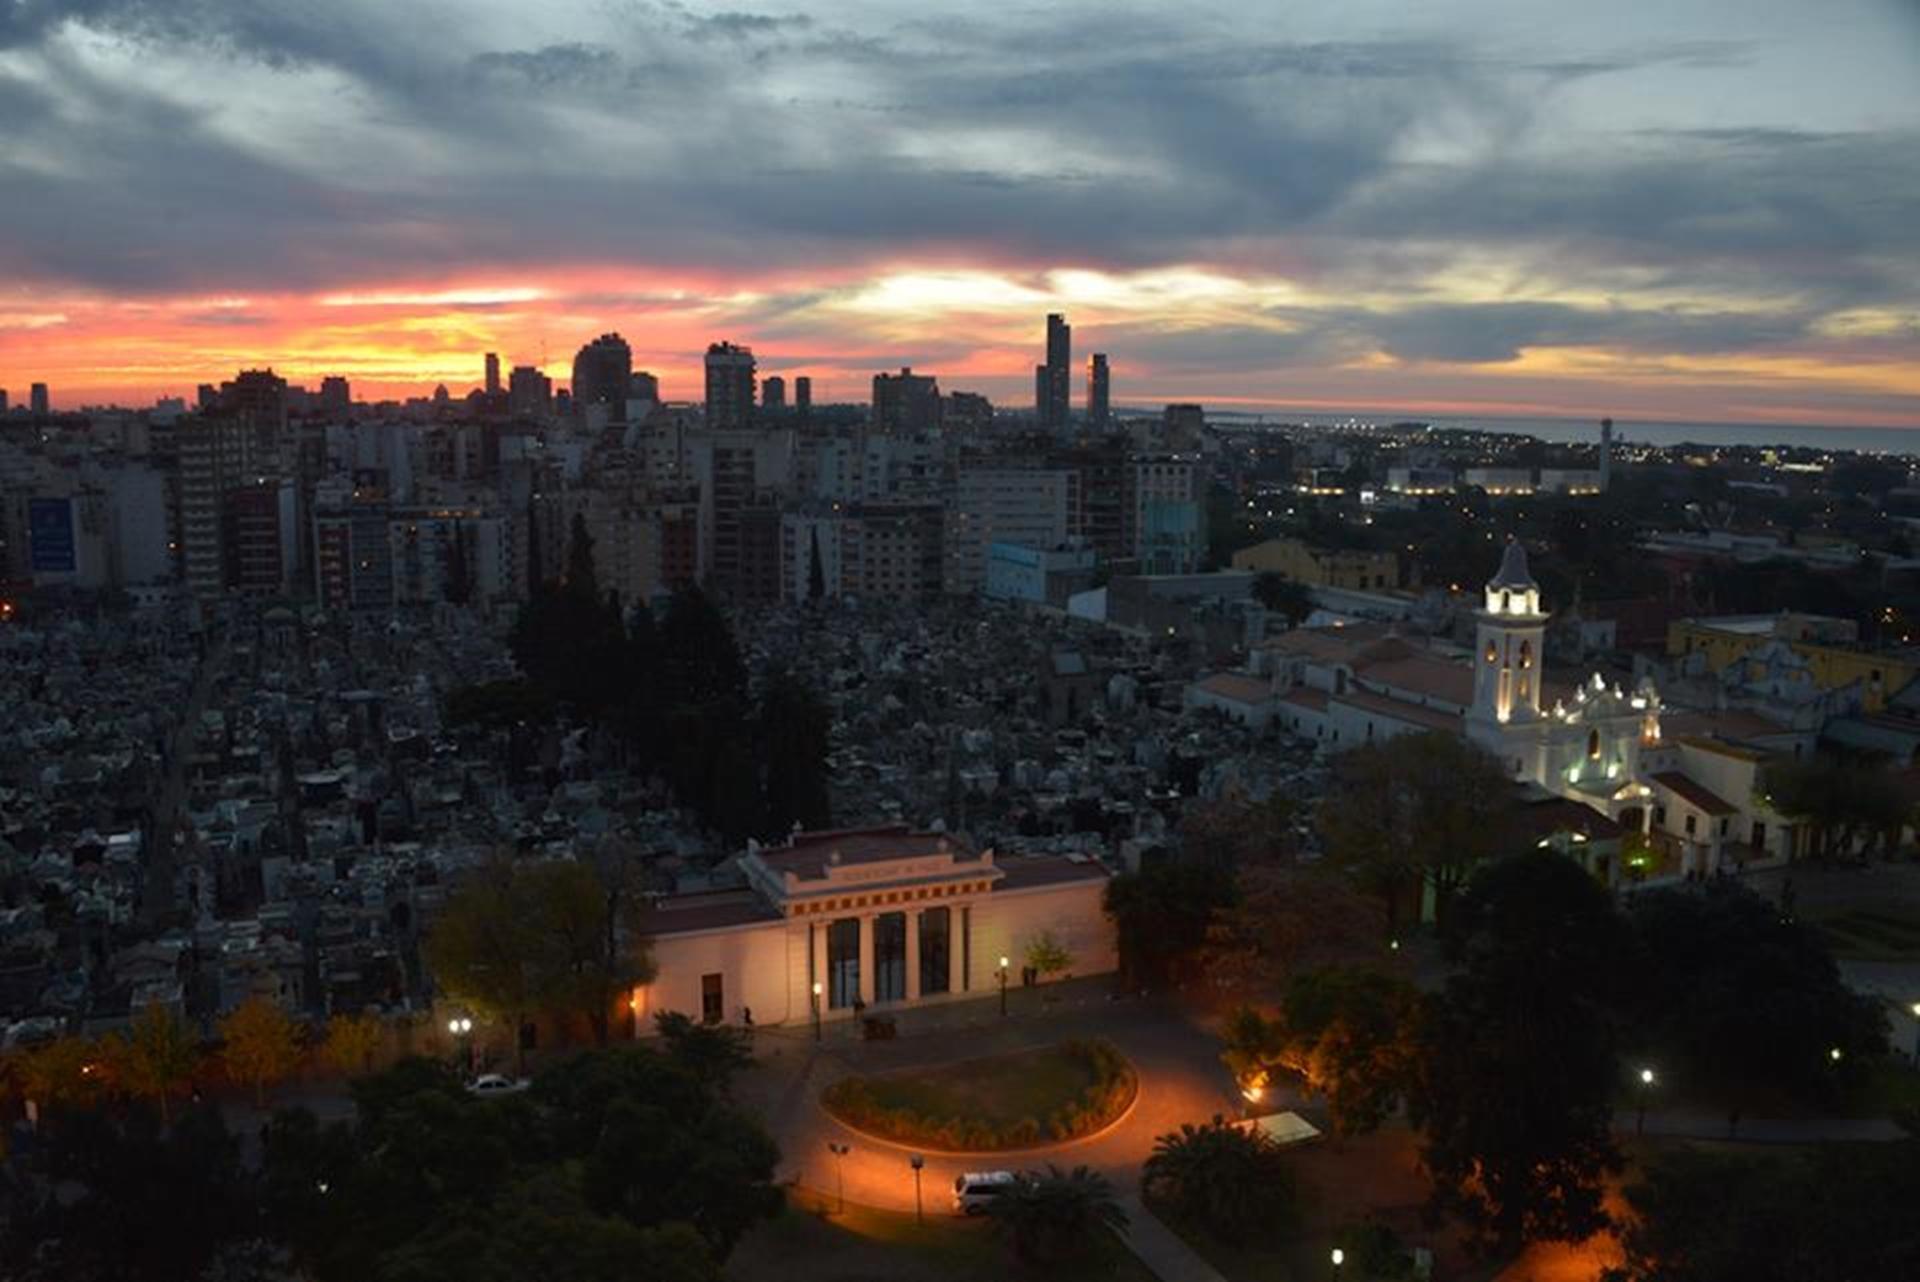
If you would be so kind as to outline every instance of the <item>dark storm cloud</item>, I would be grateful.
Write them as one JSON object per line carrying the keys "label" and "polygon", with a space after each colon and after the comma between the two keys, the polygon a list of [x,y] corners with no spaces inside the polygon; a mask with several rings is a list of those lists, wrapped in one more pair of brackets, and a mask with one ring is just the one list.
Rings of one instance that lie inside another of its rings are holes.
{"label": "dark storm cloud", "polygon": [[[1281,24],[1226,29],[1178,11],[1006,10],[848,30],[821,13],[699,12],[681,4],[627,4],[590,40],[471,42],[411,4],[350,10],[279,0],[104,0],[65,4],[0,0],[0,46],[39,60],[60,93],[0,77],[0,189],[35,193],[0,203],[0,275],[117,290],[320,288],[398,275],[582,263],[691,264],[720,271],[815,270],[930,254],[1002,266],[1075,264],[1123,269],[1232,259],[1239,271],[1269,270],[1257,245],[1295,247],[1273,270],[1378,291],[1469,252],[1531,255],[1600,282],[1724,296],[1792,295],[1791,320],[1755,320],[1728,310],[1588,310],[1531,302],[1377,312],[1338,307],[1287,320],[1291,329],[1131,334],[1173,365],[1232,359],[1283,366],[1377,350],[1416,360],[1505,361],[1527,346],[1599,342],[1703,352],[1793,340],[1816,311],[1911,295],[1913,284],[1885,264],[1920,247],[1920,185],[1912,136],[1724,126],[1635,132],[1604,151],[1509,147],[1536,119],[1546,82],[1663,68],[1737,68],[1751,53],[1744,42],[1681,42],[1570,59],[1497,57],[1475,42],[1429,39],[1289,41]],[[371,153],[328,174],[286,150],[240,142],[215,119],[87,69],[54,38],[67,21],[160,51],[181,48],[284,70],[324,68],[346,80],[339,109],[398,126],[447,163],[424,175],[399,158]],[[1410,142],[1443,119],[1460,136],[1452,165],[1413,164]]]}

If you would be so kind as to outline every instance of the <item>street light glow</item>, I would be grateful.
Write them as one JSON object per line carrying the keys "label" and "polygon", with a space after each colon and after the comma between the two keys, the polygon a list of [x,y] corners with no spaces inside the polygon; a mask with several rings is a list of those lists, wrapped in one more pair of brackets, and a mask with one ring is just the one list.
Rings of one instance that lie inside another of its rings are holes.
{"label": "street light glow", "polygon": [[1643,1085],[1651,1086],[1655,1080],[1655,1072],[1650,1068],[1642,1068],[1640,1072],[1640,1079]]}
{"label": "street light glow", "polygon": [[999,959],[999,968],[1003,970],[1007,969],[1010,965],[1009,958],[1005,956],[1001,956]]}
{"label": "street light glow", "polygon": [[1344,1252],[1341,1248],[1336,1247],[1331,1250],[1330,1258],[1333,1265],[1337,1267],[1344,1263]]}

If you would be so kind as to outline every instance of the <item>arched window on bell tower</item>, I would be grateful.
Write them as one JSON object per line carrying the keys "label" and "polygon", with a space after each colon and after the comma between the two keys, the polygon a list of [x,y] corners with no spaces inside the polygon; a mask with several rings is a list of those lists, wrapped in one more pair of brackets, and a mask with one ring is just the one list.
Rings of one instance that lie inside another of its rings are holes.
{"label": "arched window on bell tower", "polygon": [[1590,760],[1598,760],[1601,754],[1601,741],[1597,729],[1590,730],[1587,743],[1587,755]]}

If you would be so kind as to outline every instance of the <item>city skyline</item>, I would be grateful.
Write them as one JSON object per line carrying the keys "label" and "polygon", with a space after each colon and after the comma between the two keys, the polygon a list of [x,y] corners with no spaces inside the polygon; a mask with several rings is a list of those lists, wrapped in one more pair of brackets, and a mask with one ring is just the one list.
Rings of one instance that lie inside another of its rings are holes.
{"label": "city skyline", "polygon": [[1716,5],[1605,14],[1484,1],[1435,16],[1364,4],[1295,12],[1278,25],[1233,13],[1073,9],[928,21],[888,3],[837,6],[831,16],[647,5],[534,14],[487,2],[311,19],[293,7],[205,2],[157,16],[147,5],[13,5],[0,20],[0,181],[27,195],[0,210],[0,379],[19,404],[30,381],[50,384],[55,408],[174,395],[256,364],[310,386],[338,374],[371,399],[480,386],[483,352],[567,380],[572,353],[598,333],[620,331],[672,400],[697,398],[706,344],[723,337],[754,349],[766,374],[810,377],[819,402],[862,399],[874,373],[909,366],[1013,408],[1031,401],[1041,316],[1066,313],[1081,351],[1111,354],[1116,404],[1198,401],[1221,408],[1920,426],[1920,178],[1906,161],[1920,140],[1920,20],[1909,6],[1863,0],[1809,16]]}

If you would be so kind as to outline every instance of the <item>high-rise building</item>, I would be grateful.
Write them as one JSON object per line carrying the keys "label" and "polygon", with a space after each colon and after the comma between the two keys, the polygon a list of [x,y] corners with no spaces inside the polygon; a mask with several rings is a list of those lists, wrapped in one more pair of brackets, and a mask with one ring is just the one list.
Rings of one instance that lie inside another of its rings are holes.
{"label": "high-rise building", "polygon": [[1604,494],[1610,486],[1611,458],[1613,451],[1613,421],[1609,416],[1601,420],[1600,453],[1598,471],[1599,488]]}
{"label": "high-rise building", "polygon": [[1035,419],[1044,426],[1048,421],[1050,397],[1050,371],[1048,365],[1041,364],[1034,366],[1034,395]]}
{"label": "high-rise building", "polygon": [[592,405],[609,405],[612,419],[623,422],[632,373],[631,348],[617,332],[600,336],[581,348],[574,359],[572,374],[572,407],[583,416]]}
{"label": "high-rise building", "polygon": [[550,410],[553,397],[551,379],[535,366],[516,366],[509,373],[509,411],[516,416],[545,417]]}
{"label": "high-rise building", "polygon": [[1061,431],[1068,425],[1070,412],[1071,348],[1071,328],[1062,314],[1049,314],[1047,318],[1046,361],[1046,402],[1042,419],[1044,426]]}
{"label": "high-rise building", "polygon": [[499,356],[495,353],[490,352],[485,354],[485,391],[489,398],[497,396],[501,389],[500,376],[500,363]]}
{"label": "high-rise building", "polygon": [[322,379],[319,395],[319,409],[323,414],[342,419],[351,412],[351,397],[350,384],[345,377],[329,376]]}
{"label": "high-rise building", "polygon": [[47,384],[39,382],[31,383],[30,392],[30,411],[37,416],[46,416],[50,411],[50,398]]}
{"label": "high-rise building", "polygon": [[261,458],[259,433],[243,418],[220,415],[181,420],[175,427],[178,473],[179,542],[183,577],[191,593],[203,599],[218,597],[228,584],[227,496],[263,476],[278,460]]}
{"label": "high-rise building", "polygon": [[9,408],[9,400],[7,391],[3,388],[0,388],[0,414],[4,414],[8,412]]}
{"label": "high-rise building", "polygon": [[755,400],[755,362],[751,349],[721,340],[710,345],[705,356],[705,410],[707,427],[714,430],[744,427],[752,423]]}
{"label": "high-rise building", "polygon": [[800,416],[805,417],[810,410],[811,404],[811,376],[797,376],[794,380],[794,404],[796,411]]}
{"label": "high-rise building", "polygon": [[761,408],[771,411],[783,411],[786,407],[786,383],[784,377],[775,375],[766,377],[761,383]]}
{"label": "high-rise building", "polygon": [[935,376],[915,375],[909,367],[903,367],[898,375],[876,374],[872,381],[871,422],[880,431],[894,433],[916,433],[935,430],[940,426],[940,393]]}
{"label": "high-rise building", "polygon": [[219,389],[213,384],[198,384],[196,391],[195,407],[202,413],[211,410],[218,404]]}
{"label": "high-rise building", "polygon": [[646,371],[634,371],[630,378],[628,395],[630,400],[648,401],[657,404],[661,402],[658,377]]}
{"label": "high-rise building", "polygon": [[1193,452],[1201,450],[1205,431],[1205,417],[1203,405],[1189,403],[1168,404],[1163,410],[1162,429],[1162,443],[1166,449],[1178,452]]}
{"label": "high-rise building", "polygon": [[1097,429],[1106,427],[1110,418],[1110,391],[1108,359],[1104,353],[1094,353],[1089,360],[1087,379],[1086,410],[1089,424]]}

